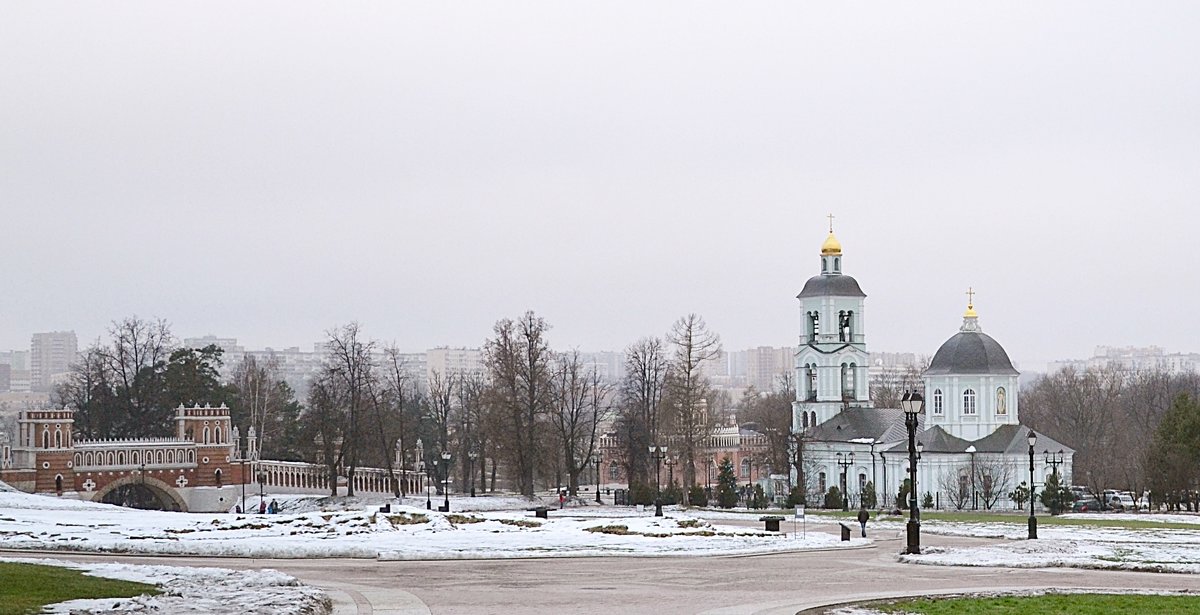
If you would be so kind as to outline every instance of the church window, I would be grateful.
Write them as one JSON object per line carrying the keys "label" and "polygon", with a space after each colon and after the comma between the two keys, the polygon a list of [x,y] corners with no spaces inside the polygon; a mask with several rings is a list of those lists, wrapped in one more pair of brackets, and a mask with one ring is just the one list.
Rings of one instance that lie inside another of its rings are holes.
{"label": "church window", "polygon": [[933,396],[933,414],[937,415],[941,415],[944,413],[943,396],[941,389],[935,389]]}
{"label": "church window", "polygon": [[835,257],[834,260],[834,272],[836,273],[840,272],[840,257]]}
{"label": "church window", "polygon": [[827,259],[822,258],[822,273],[824,273],[828,272],[828,263]]}
{"label": "church window", "polygon": [[814,428],[817,424],[817,416],[815,411],[810,412],[810,425],[814,426]]}
{"label": "church window", "polygon": [[1005,387],[998,387],[996,394],[996,415],[1007,415],[1006,392]]}
{"label": "church window", "polygon": [[977,413],[976,400],[976,392],[972,389],[967,389],[963,394],[963,415],[974,415]]}
{"label": "church window", "polygon": [[815,311],[808,313],[809,319],[809,333],[810,337],[815,339],[820,333],[820,321],[819,312]]}
{"label": "church window", "polygon": [[740,472],[741,478],[749,478],[750,474],[751,464],[750,459],[746,458],[743,458],[740,463]]}
{"label": "church window", "polygon": [[609,477],[610,481],[616,481],[619,477],[619,465],[615,462],[611,462],[609,468]]}
{"label": "church window", "polygon": [[210,429],[205,425],[203,433],[203,443],[207,445],[210,441]]}
{"label": "church window", "polygon": [[808,383],[807,392],[807,399],[814,402],[817,398],[817,374],[816,367],[813,363],[806,366]]}
{"label": "church window", "polygon": [[806,430],[809,426],[809,416],[807,412],[803,412],[802,423],[803,426]]}
{"label": "church window", "polygon": [[55,448],[61,448],[63,444],[62,436],[62,432],[59,430],[55,430]]}
{"label": "church window", "polygon": [[860,494],[866,492],[866,488],[867,478],[865,473],[859,473],[858,478],[858,490]]}

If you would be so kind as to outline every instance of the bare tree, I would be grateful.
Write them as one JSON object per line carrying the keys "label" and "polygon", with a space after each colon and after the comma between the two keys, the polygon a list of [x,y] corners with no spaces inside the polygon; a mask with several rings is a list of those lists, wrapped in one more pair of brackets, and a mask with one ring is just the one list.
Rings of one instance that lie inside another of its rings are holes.
{"label": "bare tree", "polygon": [[568,479],[568,490],[573,495],[577,494],[580,474],[587,468],[588,462],[595,451],[598,426],[603,417],[607,386],[603,383],[595,369],[585,370],[577,350],[557,357],[550,382],[550,394],[553,401],[550,416],[550,421],[559,442]]}
{"label": "bare tree", "polygon": [[944,471],[939,475],[937,484],[938,488],[945,496],[947,501],[957,510],[962,510],[971,499],[971,491],[969,486],[970,472],[961,468],[956,468],[948,471]]}
{"label": "bare tree", "polygon": [[666,375],[669,367],[662,340],[658,338],[642,338],[625,350],[625,375],[620,387],[616,434],[630,484],[649,482],[648,448],[652,443],[657,444],[659,426]]}
{"label": "bare tree", "polygon": [[[388,444],[394,441],[401,465],[400,471],[406,470],[408,456],[414,445],[417,438],[416,432],[419,426],[419,414],[415,411],[419,395],[415,389],[415,383],[411,382],[406,363],[400,350],[393,345],[385,349],[385,358],[382,367],[382,390],[378,396],[377,406],[383,406],[376,412],[377,420],[377,427],[383,440],[380,445],[387,455]],[[407,496],[407,481],[395,479],[395,470],[389,461],[388,470],[393,479],[393,490],[397,497]],[[419,464],[413,463],[413,470]]]}
{"label": "bare tree", "polygon": [[[441,457],[442,453],[450,450],[450,428],[452,419],[454,395],[453,377],[445,375],[434,369],[429,375],[427,381],[427,395],[426,416],[427,424],[434,430],[435,442],[431,450],[436,459]],[[449,485],[441,485],[440,481],[444,478],[448,481],[450,476],[448,467],[438,467],[443,476],[437,477],[439,482],[438,493],[448,489]],[[448,462],[441,460],[443,464]]]}
{"label": "bare tree", "polygon": [[709,330],[701,317],[693,313],[676,320],[667,338],[673,349],[671,367],[666,383],[674,435],[678,437],[683,465],[683,482],[685,489],[695,485],[696,469],[695,460],[699,448],[712,432],[716,423],[707,411],[706,398],[710,395],[711,387],[702,370],[705,363],[716,358],[722,350],[719,336]]}
{"label": "bare tree", "polygon": [[163,390],[162,377],[174,343],[174,339],[165,320],[146,321],[135,316],[114,323],[110,331],[112,346],[98,347],[99,357],[103,360],[117,390],[115,395],[121,402],[123,412],[114,418],[116,431],[127,437],[143,437],[160,435],[171,432],[171,401],[159,398]]}
{"label": "bare tree", "polygon": [[1005,494],[1009,493],[1014,471],[1012,465],[1004,461],[1002,456],[979,455],[975,461],[974,470],[974,484],[981,502],[986,510],[991,510]]}
{"label": "bare tree", "polygon": [[363,434],[366,427],[361,421],[372,406],[373,394],[376,389],[374,365],[372,356],[376,342],[360,340],[360,324],[353,322],[340,328],[329,331],[327,345],[328,355],[324,368],[327,375],[338,383],[347,418],[343,450],[348,482],[347,496],[353,496],[354,475],[359,464]]}
{"label": "bare tree", "polygon": [[550,375],[551,353],[545,336],[550,326],[542,319],[529,310],[517,321],[506,319],[497,322],[493,329],[494,337],[484,344],[485,361],[493,386],[494,401],[503,414],[504,433],[498,435],[504,438],[502,450],[510,455],[515,466],[518,490],[525,496],[534,496],[534,470],[544,448],[538,438],[539,427],[550,404],[547,385]]}
{"label": "bare tree", "polygon": [[[486,457],[484,453],[490,440],[490,422],[486,414],[490,406],[486,403],[487,385],[486,381],[479,373],[456,373],[454,381],[456,397],[457,434],[463,489],[473,489],[474,478],[470,474],[475,463],[479,464],[480,472],[480,483],[486,485]],[[473,453],[475,458],[470,458]]]}
{"label": "bare tree", "polygon": [[337,496],[338,477],[345,451],[343,446],[347,425],[347,415],[344,411],[342,401],[344,396],[339,390],[341,383],[334,379],[330,373],[323,371],[310,386],[307,407],[301,418],[308,432],[314,436],[310,439],[316,445],[318,462],[325,465],[332,496]]}

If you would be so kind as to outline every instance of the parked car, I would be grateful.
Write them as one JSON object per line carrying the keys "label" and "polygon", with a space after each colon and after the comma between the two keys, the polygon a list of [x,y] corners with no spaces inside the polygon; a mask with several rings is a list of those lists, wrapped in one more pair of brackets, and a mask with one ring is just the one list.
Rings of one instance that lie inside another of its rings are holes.
{"label": "parked car", "polygon": [[1101,509],[1101,503],[1097,499],[1088,497],[1088,498],[1077,499],[1072,506],[1072,512],[1099,512]]}
{"label": "parked car", "polygon": [[1109,501],[1109,506],[1113,511],[1129,512],[1133,512],[1137,511],[1137,507],[1133,499],[1129,494],[1123,493],[1112,495]]}

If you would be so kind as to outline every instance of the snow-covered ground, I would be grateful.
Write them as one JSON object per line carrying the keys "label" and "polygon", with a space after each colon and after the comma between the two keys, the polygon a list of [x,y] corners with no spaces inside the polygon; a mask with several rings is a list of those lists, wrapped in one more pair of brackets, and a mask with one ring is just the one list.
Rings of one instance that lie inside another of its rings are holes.
{"label": "snow-covered ground", "polygon": [[602,507],[552,509],[548,520],[540,520],[524,509],[531,503],[518,497],[506,504],[508,511],[440,513],[413,506],[393,506],[391,513],[378,513],[378,506],[355,507],[356,502],[334,501],[319,502],[320,498],[273,496],[284,512],[272,515],[222,514],[186,514],[139,510],[5,491],[0,494],[0,548],[70,550],[74,551],[281,558],[341,557],[391,559],[450,559],[572,556],[717,555],[765,553],[865,545],[870,541],[857,538],[845,544],[834,534],[809,530],[802,538],[743,527],[723,526],[672,509],[657,519],[650,510],[639,514],[628,508]]}
{"label": "snow-covered ground", "polygon": [[273,570],[239,571],[216,568],[197,568],[96,563],[77,563],[48,559],[37,560],[0,558],[0,561],[43,564],[77,569],[94,576],[140,582],[160,586],[161,595],[114,599],[88,599],[67,601],[48,607],[43,613],[66,615],[85,615],[104,613],[159,613],[227,615],[257,614],[268,615],[320,615],[330,612],[331,602],[322,590],[300,584],[295,578]]}

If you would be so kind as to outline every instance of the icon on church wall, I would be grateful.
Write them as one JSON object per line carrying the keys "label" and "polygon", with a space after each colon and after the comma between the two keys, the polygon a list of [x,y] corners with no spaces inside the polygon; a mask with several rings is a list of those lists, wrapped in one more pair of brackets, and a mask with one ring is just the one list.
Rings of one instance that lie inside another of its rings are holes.
{"label": "icon on church wall", "polygon": [[1007,415],[1006,398],[1006,390],[1002,387],[998,387],[996,395],[996,415]]}

